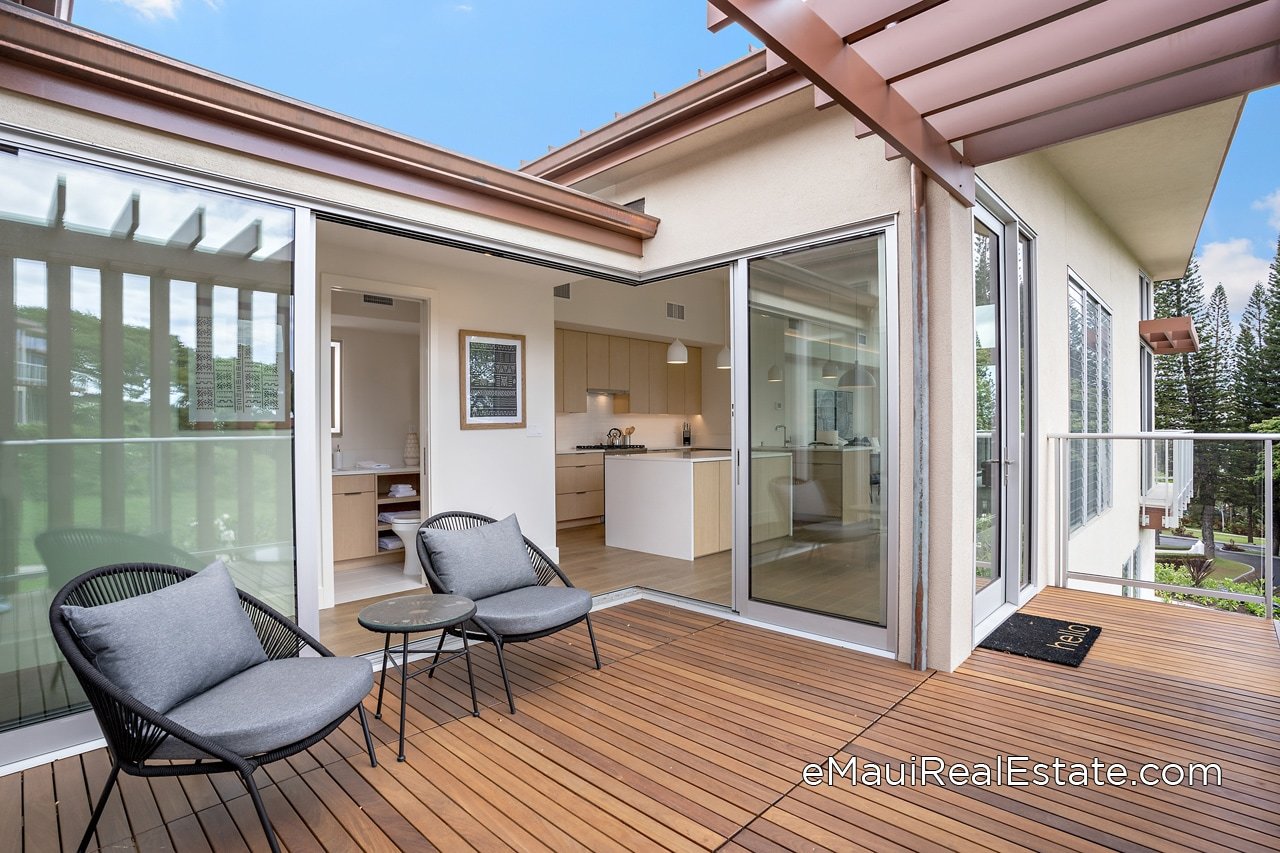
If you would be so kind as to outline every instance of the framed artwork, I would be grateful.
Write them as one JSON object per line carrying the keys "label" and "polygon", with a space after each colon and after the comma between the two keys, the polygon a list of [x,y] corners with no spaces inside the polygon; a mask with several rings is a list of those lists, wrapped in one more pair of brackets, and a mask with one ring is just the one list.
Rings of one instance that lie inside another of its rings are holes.
{"label": "framed artwork", "polygon": [[461,429],[487,429],[522,428],[526,426],[525,403],[525,336],[491,332],[460,330],[460,379],[461,401],[460,425]]}
{"label": "framed artwork", "polygon": [[853,392],[831,389],[814,389],[814,441],[823,432],[836,431],[842,440],[847,441],[855,437],[854,422],[854,413],[855,401]]}

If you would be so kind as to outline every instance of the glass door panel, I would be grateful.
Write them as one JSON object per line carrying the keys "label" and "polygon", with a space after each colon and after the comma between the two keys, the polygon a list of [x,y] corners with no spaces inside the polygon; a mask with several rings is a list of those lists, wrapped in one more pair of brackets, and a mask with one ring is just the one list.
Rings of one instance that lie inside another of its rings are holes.
{"label": "glass door panel", "polygon": [[1000,281],[1000,239],[996,232],[975,220],[973,243],[974,289],[974,328],[975,409],[974,440],[976,466],[975,477],[974,565],[975,593],[979,595],[990,586],[998,586],[1002,571],[1001,536],[1002,531],[1001,492],[1003,474],[1001,417],[1002,413]]}
{"label": "glass door panel", "polygon": [[750,546],[747,611],[756,603],[881,627],[887,625],[887,530],[882,475],[888,442],[887,335],[885,237],[878,234],[750,260],[747,289],[749,358]]}
{"label": "glass door panel", "polygon": [[295,604],[291,387],[293,210],[61,159],[25,153],[0,156],[0,406],[0,733],[84,709],[84,696],[61,662],[48,629],[50,598],[70,579],[97,566],[130,561],[168,562],[197,569],[223,558],[239,586],[292,616]]}

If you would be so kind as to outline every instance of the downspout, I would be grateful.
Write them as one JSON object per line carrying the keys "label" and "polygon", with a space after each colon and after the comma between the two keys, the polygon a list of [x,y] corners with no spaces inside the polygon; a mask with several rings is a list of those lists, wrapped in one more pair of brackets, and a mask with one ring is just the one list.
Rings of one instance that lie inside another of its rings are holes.
{"label": "downspout", "polygon": [[912,508],[913,522],[911,564],[912,596],[912,669],[919,670],[927,669],[929,508],[929,438],[927,414],[929,410],[928,363],[927,254],[927,179],[922,170],[912,163],[910,206],[911,279],[913,314],[913,386],[914,390]]}

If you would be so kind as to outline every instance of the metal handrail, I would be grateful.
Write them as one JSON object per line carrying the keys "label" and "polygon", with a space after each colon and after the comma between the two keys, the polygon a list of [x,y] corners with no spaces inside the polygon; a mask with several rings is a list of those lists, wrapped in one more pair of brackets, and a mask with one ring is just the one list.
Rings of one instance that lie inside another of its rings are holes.
{"label": "metal handrail", "polygon": [[[1267,620],[1275,618],[1275,585],[1274,562],[1271,544],[1274,540],[1274,446],[1280,439],[1279,433],[1196,433],[1165,432],[1108,433],[1051,433],[1046,436],[1051,445],[1056,444],[1056,466],[1059,485],[1058,542],[1058,557],[1057,586],[1066,587],[1069,580],[1074,579],[1114,585],[1139,587],[1195,596],[1264,604]],[[1236,441],[1261,442],[1263,446],[1264,515],[1262,575],[1263,594],[1255,595],[1195,587],[1153,583],[1131,578],[1119,578],[1071,571],[1068,567],[1068,544],[1070,537],[1070,481],[1067,475],[1069,442],[1078,440],[1199,441],[1231,442]]]}

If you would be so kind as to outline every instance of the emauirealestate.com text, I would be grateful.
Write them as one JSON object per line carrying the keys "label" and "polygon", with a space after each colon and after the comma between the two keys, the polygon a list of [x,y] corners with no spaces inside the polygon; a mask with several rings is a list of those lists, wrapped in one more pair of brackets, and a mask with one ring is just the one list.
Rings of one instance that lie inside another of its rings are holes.
{"label": "emauirealestate.com text", "polygon": [[842,762],[838,757],[829,757],[825,762],[806,764],[801,775],[807,786],[840,785],[883,787],[937,785],[947,787],[977,786],[1046,787],[1097,787],[1222,786],[1222,767],[1215,763],[1149,763],[1134,767],[1097,758],[1082,762],[1073,762],[1055,758],[1049,761],[1036,760],[1027,756],[999,755],[991,762],[953,762],[937,756],[913,756],[905,762],[872,762],[853,756]]}

